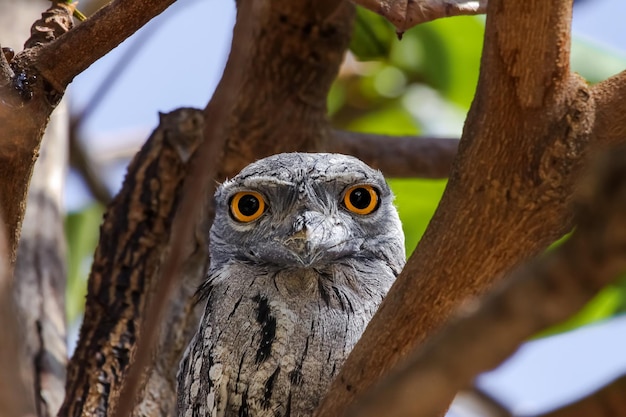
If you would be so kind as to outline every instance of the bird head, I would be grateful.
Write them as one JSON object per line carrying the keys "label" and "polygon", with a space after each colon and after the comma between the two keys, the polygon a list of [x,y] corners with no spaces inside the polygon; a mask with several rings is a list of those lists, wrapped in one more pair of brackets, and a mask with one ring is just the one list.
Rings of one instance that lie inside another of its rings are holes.
{"label": "bird head", "polygon": [[218,268],[230,262],[243,262],[269,269],[313,269],[322,271],[348,259],[367,261],[378,259],[393,263],[394,269],[400,270],[404,263],[404,239],[399,218],[393,203],[393,196],[381,173],[353,157],[337,154],[315,153],[290,153],[275,155],[258,161],[246,167],[236,176],[219,187],[215,196],[216,215],[210,234],[211,269]]}

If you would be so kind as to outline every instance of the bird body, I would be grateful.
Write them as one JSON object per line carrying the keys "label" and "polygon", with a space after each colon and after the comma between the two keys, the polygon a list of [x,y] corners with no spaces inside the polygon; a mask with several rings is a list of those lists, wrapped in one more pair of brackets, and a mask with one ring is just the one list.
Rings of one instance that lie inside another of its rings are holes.
{"label": "bird body", "polygon": [[216,216],[210,232],[210,271],[199,292],[206,301],[206,307],[197,332],[184,355],[178,375],[178,404],[180,417],[279,417],[311,415],[404,264],[404,239],[392,195],[381,174],[355,158],[343,155],[290,153],[275,155],[253,163],[232,179],[221,185],[215,195]]}

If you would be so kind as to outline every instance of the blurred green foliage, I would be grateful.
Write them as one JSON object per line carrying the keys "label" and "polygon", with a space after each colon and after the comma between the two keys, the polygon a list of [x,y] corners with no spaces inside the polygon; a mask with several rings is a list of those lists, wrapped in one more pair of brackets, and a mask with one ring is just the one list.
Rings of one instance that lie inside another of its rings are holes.
{"label": "blurred green foliage", "polygon": [[443,193],[447,180],[401,179],[389,179],[389,184],[396,197],[395,201],[402,223],[405,236],[405,241],[407,258],[411,255],[435,211]]}
{"label": "blurred green foliage", "polygon": [[[393,135],[435,135],[460,136],[462,123],[471,103],[478,79],[484,24],[484,17],[458,17],[439,20],[421,25],[406,32],[399,41],[392,25],[383,18],[362,8],[358,8],[356,25],[348,59],[332,88],[328,100],[329,114],[335,126],[343,129]],[[83,309],[87,275],[96,244],[103,211],[101,206],[94,204],[67,216],[66,229],[69,246],[69,267],[67,312],[70,322],[79,317]],[[390,184],[395,194],[406,237],[407,255],[411,253],[424,232],[437,206],[446,185],[446,180],[391,179]],[[572,67],[591,82],[597,82],[626,67],[626,60],[588,44],[574,40],[572,50]],[[618,284],[606,288],[578,315],[566,323],[544,334],[561,331],[626,311],[626,278]]]}
{"label": "blurred green foliage", "polygon": [[101,223],[104,210],[100,204],[92,203],[80,211],[68,214],[65,223],[65,229],[68,245],[68,269],[66,307],[67,318],[69,323],[73,323],[81,316],[84,309],[87,280],[99,234],[99,227]]}

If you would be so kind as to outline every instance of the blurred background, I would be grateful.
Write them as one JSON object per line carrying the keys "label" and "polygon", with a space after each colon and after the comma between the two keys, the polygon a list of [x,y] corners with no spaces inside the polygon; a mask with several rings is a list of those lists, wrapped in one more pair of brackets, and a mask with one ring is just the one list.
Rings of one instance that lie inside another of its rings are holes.
{"label": "blurred background", "polygon": [[[121,185],[127,164],[158,122],[158,112],[168,112],[179,107],[205,107],[218,82],[227,57],[235,15],[234,2],[209,0],[179,0],[165,12],[75,79],[66,98],[69,102],[71,118],[71,168],[68,172],[65,195],[69,266],[67,314],[71,324],[70,345],[74,344],[82,312],[86,284],[104,207]],[[472,100],[477,81],[484,28],[484,17],[458,17],[431,22],[409,30],[399,42],[391,25],[382,18],[360,8],[351,48],[328,100],[329,114],[335,125],[343,129],[385,134],[460,137],[464,119]],[[610,381],[608,366],[614,372],[619,351],[588,354],[604,346],[626,348],[626,332],[621,319],[610,320],[626,310],[626,280],[605,289],[581,312],[567,323],[538,336],[503,367],[478,379],[478,388],[497,402],[526,416],[555,407],[595,387],[590,381]],[[626,3],[622,0],[589,0],[575,2],[572,68],[593,84],[626,68],[626,27],[622,24]],[[445,186],[446,180],[390,179],[405,230],[408,255],[414,249],[437,205]],[[79,8],[88,15],[101,6],[102,2],[82,0]],[[451,413],[471,415],[453,407]],[[586,381],[582,388],[569,382]],[[602,320],[601,324],[574,330]]]}

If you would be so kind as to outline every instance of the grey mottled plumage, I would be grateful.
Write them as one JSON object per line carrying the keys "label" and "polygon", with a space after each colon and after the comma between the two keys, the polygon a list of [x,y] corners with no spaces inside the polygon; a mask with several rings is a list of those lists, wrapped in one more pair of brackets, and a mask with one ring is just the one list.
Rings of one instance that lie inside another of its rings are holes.
{"label": "grey mottled plumage", "polygon": [[392,195],[381,174],[355,158],[343,155],[291,153],[272,156],[253,163],[219,188],[215,195],[216,215],[210,234],[210,271],[201,291],[207,303],[200,325],[181,362],[178,378],[178,416],[263,417],[310,416],[405,263],[404,238]]}

